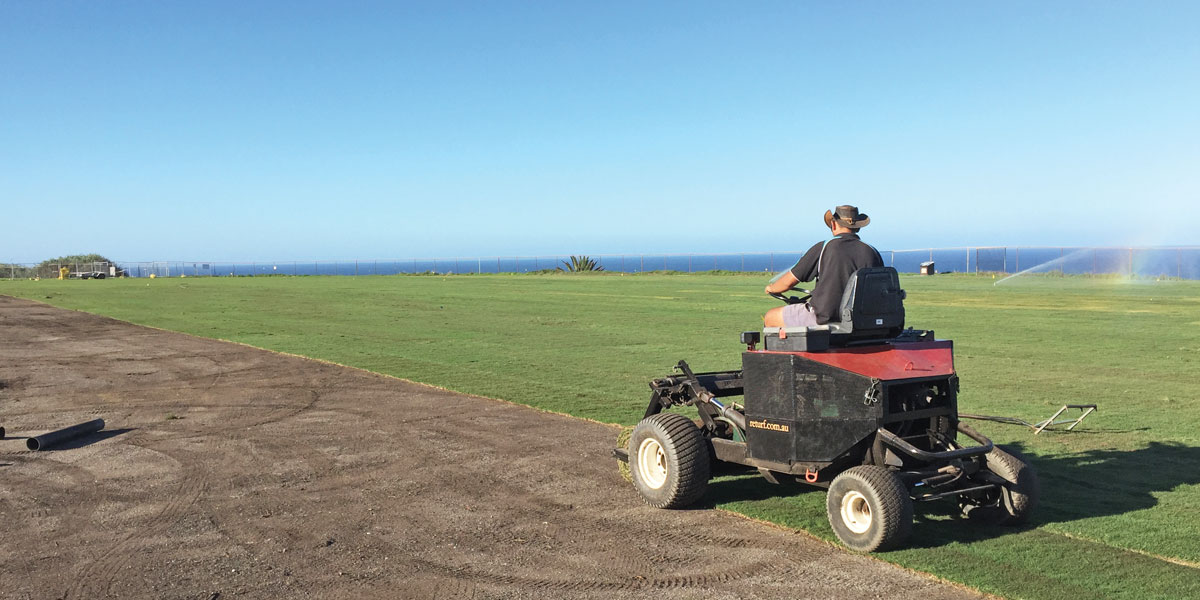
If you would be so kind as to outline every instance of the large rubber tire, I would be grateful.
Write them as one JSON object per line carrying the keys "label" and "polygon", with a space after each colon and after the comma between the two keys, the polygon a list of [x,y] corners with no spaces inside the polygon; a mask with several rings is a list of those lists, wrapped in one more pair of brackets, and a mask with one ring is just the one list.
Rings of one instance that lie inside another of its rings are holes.
{"label": "large rubber tire", "polygon": [[660,413],[642,420],[634,429],[629,441],[628,452],[634,486],[647,504],[657,508],[682,508],[699,500],[707,489],[711,468],[708,444],[701,431],[692,421],[677,413]]}
{"label": "large rubber tire", "polygon": [[907,539],[911,532],[913,519],[913,505],[907,489],[897,476],[883,467],[868,465],[848,469],[833,479],[827,494],[827,516],[835,534],[850,549],[861,552],[871,552],[898,547]]}
{"label": "large rubber tire", "polygon": [[1019,525],[1027,522],[1038,504],[1040,490],[1036,472],[1025,457],[1014,450],[996,447],[984,457],[986,469],[1006,482],[1001,489],[980,499],[960,498],[960,504],[966,517],[973,521],[991,524]]}

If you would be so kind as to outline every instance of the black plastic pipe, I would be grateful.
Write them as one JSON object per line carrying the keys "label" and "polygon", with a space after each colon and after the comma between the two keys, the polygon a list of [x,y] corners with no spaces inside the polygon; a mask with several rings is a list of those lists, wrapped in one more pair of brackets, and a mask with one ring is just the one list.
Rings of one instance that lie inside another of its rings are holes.
{"label": "black plastic pipe", "polygon": [[26,439],[27,449],[35,451],[46,449],[52,446],[74,438],[102,430],[105,424],[102,418],[87,422]]}

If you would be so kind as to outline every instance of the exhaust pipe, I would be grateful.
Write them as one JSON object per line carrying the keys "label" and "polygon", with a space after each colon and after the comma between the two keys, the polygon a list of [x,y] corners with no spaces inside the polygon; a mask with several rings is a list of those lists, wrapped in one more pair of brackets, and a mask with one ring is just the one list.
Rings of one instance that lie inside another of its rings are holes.
{"label": "exhaust pipe", "polygon": [[36,451],[46,449],[52,446],[81,436],[100,431],[105,425],[103,418],[94,420],[47,433],[35,437],[31,437],[26,440],[26,445],[29,450]]}

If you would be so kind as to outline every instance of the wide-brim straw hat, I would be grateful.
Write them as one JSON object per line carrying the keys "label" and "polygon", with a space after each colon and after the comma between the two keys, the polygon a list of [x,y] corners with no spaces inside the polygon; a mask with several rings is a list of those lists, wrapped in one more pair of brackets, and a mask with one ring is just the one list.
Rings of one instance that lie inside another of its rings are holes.
{"label": "wide-brim straw hat", "polygon": [[857,207],[849,205],[841,205],[832,210],[827,210],[824,215],[824,221],[827,227],[831,227],[835,220],[844,227],[855,229],[861,228],[869,224],[870,220],[868,215],[860,213]]}

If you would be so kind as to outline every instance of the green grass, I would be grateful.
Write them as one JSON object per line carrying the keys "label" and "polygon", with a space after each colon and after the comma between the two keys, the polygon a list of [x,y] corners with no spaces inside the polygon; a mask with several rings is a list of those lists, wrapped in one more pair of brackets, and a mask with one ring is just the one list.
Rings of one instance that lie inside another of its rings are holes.
{"label": "green grass", "polygon": [[[1015,445],[1033,459],[1042,479],[1043,501],[1031,527],[1020,529],[982,527],[957,520],[945,504],[920,505],[911,548],[878,555],[883,559],[1011,598],[1200,598],[1200,393],[1200,282],[1044,277],[1020,277],[996,286],[985,276],[904,277],[909,324],[955,340],[963,412],[1043,419],[1064,403],[1097,403],[1101,409],[1074,432],[1032,433],[1016,426],[979,422],[978,428],[1001,443]],[[682,357],[698,370],[723,370],[739,366],[738,332],[760,327],[759,314],[775,304],[762,294],[763,277],[755,275],[606,275],[203,278],[142,280],[0,282],[0,292],[138,323],[318,358],[446,387],[607,422],[632,425],[646,408],[648,379],[665,374]],[[824,493],[803,488],[779,488],[752,477],[715,480],[710,504],[834,539],[824,516]]]}

